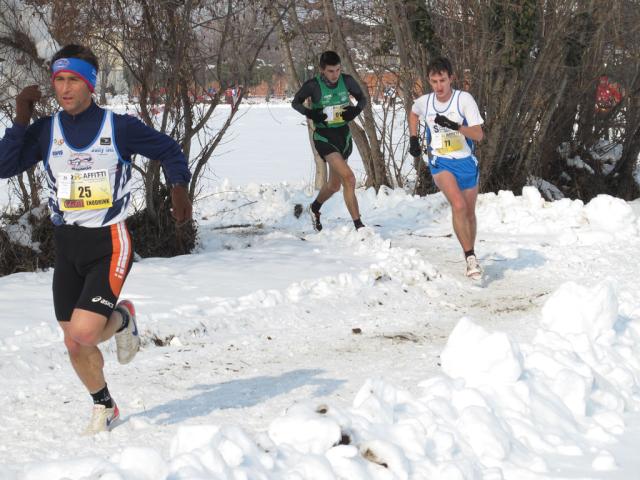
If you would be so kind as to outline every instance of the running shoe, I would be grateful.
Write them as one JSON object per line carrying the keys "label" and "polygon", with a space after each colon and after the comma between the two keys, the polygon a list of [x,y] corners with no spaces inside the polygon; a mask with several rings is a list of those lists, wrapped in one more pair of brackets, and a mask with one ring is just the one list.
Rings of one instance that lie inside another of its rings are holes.
{"label": "running shoe", "polygon": [[83,432],[83,435],[90,436],[101,432],[108,431],[113,427],[114,423],[119,417],[119,411],[117,405],[113,402],[113,407],[109,408],[103,405],[95,404],[93,407],[91,418],[87,427]]}
{"label": "running shoe", "polygon": [[466,276],[474,280],[478,280],[481,279],[483,271],[475,255],[469,255],[466,259]]}
{"label": "running shoe", "polygon": [[122,315],[128,317],[128,325],[122,331],[115,333],[115,339],[117,350],[117,356],[119,364],[127,364],[134,358],[140,347],[140,339],[136,321],[135,309],[132,302],[128,300],[124,300],[119,302],[116,308]]}

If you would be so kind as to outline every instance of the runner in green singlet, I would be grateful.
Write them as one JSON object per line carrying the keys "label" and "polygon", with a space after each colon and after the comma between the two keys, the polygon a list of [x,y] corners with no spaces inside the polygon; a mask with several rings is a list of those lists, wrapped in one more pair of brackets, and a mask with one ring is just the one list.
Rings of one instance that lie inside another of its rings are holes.
{"label": "runner in green singlet", "polygon": [[[352,151],[352,138],[348,123],[358,116],[366,104],[366,99],[359,85],[352,76],[341,73],[341,60],[337,53],[327,50],[320,57],[320,66],[321,74],[305,82],[295,96],[292,103],[293,108],[314,122],[315,129],[313,137],[316,150],[329,166],[329,180],[321,189],[315,201],[309,207],[314,229],[318,231],[322,229],[320,218],[320,208],[333,194],[339,191],[342,184],[345,203],[357,230],[364,226],[361,220],[355,190],[355,175],[346,162]],[[310,97],[312,108],[306,108],[303,103]],[[350,101],[351,96],[356,99],[357,105],[353,106]]]}

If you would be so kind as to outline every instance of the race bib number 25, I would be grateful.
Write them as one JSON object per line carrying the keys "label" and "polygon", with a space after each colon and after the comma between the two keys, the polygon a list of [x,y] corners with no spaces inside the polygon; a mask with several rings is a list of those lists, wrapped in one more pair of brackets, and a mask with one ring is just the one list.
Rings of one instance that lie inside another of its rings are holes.
{"label": "race bib number 25", "polygon": [[57,195],[60,200],[61,210],[66,211],[89,210],[108,208],[112,206],[112,194],[108,171],[105,168],[100,170],[91,170],[80,172],[64,173],[58,174],[57,184],[58,190]]}

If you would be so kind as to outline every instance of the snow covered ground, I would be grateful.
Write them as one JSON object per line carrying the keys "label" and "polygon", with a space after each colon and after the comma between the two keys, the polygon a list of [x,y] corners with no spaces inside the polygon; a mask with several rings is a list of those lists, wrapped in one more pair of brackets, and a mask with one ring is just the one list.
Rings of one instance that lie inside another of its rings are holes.
{"label": "snow covered ground", "polygon": [[[314,234],[306,216],[294,218],[293,205],[312,201],[309,152],[304,128],[268,120],[264,107],[243,117],[249,124],[260,122],[265,131],[255,135],[263,156],[236,137],[215,173],[231,181],[212,182],[208,195],[196,204],[202,246],[196,254],[170,259],[146,259],[135,263],[123,294],[135,302],[145,345],[131,365],[118,366],[112,341],[104,345],[108,385],[121,410],[123,421],[112,431],[89,439],[78,435],[90,415],[90,399],[73,372],[52,315],[50,271],[0,277],[0,444],[0,479],[236,479],[474,479],[637,479],[640,463],[636,453],[640,438],[640,308],[637,254],[640,250],[640,205],[601,195],[586,205],[579,201],[544,202],[535,189],[481,195],[478,205],[479,230],[477,251],[487,274],[478,284],[466,280],[460,247],[451,233],[449,209],[441,194],[420,198],[398,191],[359,190],[358,197],[368,232],[355,232],[338,195],[323,207],[324,231]],[[264,163],[282,151],[278,163]],[[282,147],[282,129],[290,146]]]}

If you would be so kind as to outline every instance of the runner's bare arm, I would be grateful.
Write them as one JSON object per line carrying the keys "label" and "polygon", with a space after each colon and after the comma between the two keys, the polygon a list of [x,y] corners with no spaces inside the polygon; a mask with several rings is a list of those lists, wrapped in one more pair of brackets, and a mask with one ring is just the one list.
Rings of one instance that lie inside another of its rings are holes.
{"label": "runner's bare arm", "polygon": [[419,116],[412,111],[409,114],[409,116],[408,120],[410,136],[418,136]]}
{"label": "runner's bare arm", "polygon": [[484,134],[481,125],[469,126],[461,125],[458,130],[461,134],[468,138],[474,141],[479,142],[484,138]]}

